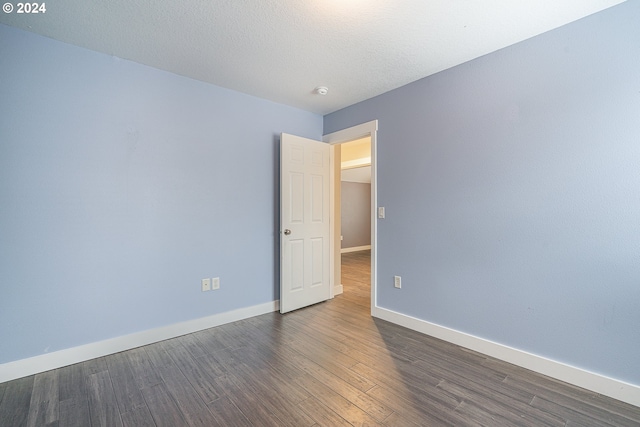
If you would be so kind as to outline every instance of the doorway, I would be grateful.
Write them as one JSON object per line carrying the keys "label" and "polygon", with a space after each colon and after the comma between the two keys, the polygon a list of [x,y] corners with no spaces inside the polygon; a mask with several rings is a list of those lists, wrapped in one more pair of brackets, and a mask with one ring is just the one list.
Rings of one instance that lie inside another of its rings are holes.
{"label": "doorway", "polygon": [[366,138],[370,140],[370,156],[369,160],[370,166],[370,206],[369,210],[370,222],[370,305],[372,314],[376,304],[376,267],[377,263],[376,252],[377,219],[376,214],[377,199],[376,160],[377,120],[376,120],[323,136],[323,140],[331,145],[331,185],[330,189],[331,233],[331,254],[332,296],[338,295],[344,291],[341,281],[342,250],[341,215],[341,193],[340,189],[342,170],[341,151],[341,145],[349,143]]}

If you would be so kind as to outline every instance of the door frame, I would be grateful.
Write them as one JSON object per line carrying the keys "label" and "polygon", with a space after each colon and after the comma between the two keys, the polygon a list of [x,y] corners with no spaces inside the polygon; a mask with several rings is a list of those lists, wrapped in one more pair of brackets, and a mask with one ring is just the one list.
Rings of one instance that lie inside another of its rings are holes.
{"label": "door frame", "polygon": [[337,173],[340,169],[340,164],[336,161],[335,148],[340,144],[345,143],[368,136],[371,140],[371,206],[370,210],[371,220],[371,293],[370,300],[371,312],[372,316],[377,303],[377,214],[377,139],[378,121],[375,120],[331,133],[323,136],[323,141],[331,145],[330,166],[331,171],[330,198],[330,222],[331,226],[330,239],[330,245],[331,297],[341,293],[342,288],[339,267],[335,265],[341,261],[336,261],[341,249],[339,221],[339,205],[336,201],[336,186],[340,184],[336,180]]}

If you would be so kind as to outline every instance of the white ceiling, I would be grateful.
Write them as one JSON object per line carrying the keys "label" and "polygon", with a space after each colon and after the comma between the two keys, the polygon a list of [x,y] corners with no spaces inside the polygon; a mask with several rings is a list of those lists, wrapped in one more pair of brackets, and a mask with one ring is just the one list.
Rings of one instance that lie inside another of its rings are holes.
{"label": "white ceiling", "polygon": [[[331,112],[531,37],[624,1],[621,0],[188,0],[172,1],[150,0],[55,0],[46,2],[46,14],[33,15],[0,13],[0,22],[73,44],[320,114]],[[319,85],[327,86],[330,92],[325,96],[315,95],[312,90]]]}

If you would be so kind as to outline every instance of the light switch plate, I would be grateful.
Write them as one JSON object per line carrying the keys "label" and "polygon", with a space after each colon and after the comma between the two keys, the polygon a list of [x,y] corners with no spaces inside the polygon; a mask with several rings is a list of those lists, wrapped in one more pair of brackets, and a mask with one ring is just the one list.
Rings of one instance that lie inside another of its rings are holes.
{"label": "light switch plate", "polygon": [[378,207],[378,218],[383,219],[385,218],[385,207]]}
{"label": "light switch plate", "polygon": [[201,283],[202,289],[203,292],[210,291],[211,289],[211,279],[207,278],[203,279],[202,279]]}
{"label": "light switch plate", "polygon": [[401,288],[401,276],[394,276],[394,287],[397,288]]}

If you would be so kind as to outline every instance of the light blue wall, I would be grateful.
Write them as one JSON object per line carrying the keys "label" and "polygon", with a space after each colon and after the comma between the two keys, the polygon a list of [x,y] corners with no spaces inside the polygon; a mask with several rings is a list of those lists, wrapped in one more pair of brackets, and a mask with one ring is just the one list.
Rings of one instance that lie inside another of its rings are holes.
{"label": "light blue wall", "polygon": [[[614,378],[640,385],[640,24],[640,1],[627,3],[345,109],[325,117],[325,134],[378,118],[378,201],[386,210],[386,219],[378,221],[378,300],[380,306]],[[403,290],[393,289],[393,275],[402,275]]]}
{"label": "light blue wall", "polygon": [[[320,139],[323,117],[69,45],[0,24],[0,364],[11,361],[278,299],[277,211],[278,134],[284,132]],[[205,293],[200,292],[200,278],[220,276],[221,290]]]}

